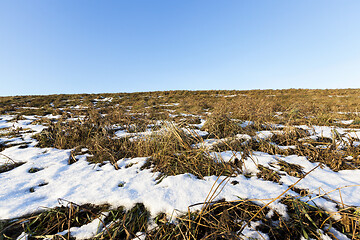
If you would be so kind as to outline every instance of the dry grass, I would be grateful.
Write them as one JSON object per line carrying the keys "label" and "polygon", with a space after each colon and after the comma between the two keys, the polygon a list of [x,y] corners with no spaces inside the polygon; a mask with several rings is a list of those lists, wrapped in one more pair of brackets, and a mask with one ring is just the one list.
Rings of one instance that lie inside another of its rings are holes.
{"label": "dry grass", "polygon": [[[0,221],[2,228],[1,235],[2,239],[14,239],[22,231],[29,233],[35,239],[42,236],[47,236],[53,239],[73,239],[67,235],[62,236],[54,234],[68,229],[88,223],[97,218],[102,218],[101,222],[104,227],[93,239],[133,239],[139,231],[149,239],[242,239],[242,231],[246,227],[261,234],[265,234],[272,239],[299,239],[303,236],[306,238],[321,239],[321,230],[331,236],[335,236],[329,231],[332,227],[353,239],[360,239],[359,214],[355,208],[344,208],[338,212],[343,217],[339,220],[335,220],[330,216],[334,213],[329,213],[318,207],[300,200],[300,198],[286,196],[280,201],[288,207],[289,218],[285,218],[268,207],[262,207],[251,200],[241,199],[237,201],[228,202],[223,200],[203,203],[205,207],[200,211],[190,211],[186,214],[179,215],[174,222],[164,214],[157,215],[153,220],[158,225],[154,228],[147,227],[150,216],[143,204],[136,204],[133,208],[126,210],[122,207],[115,209],[108,209],[108,206],[78,205],[71,203],[59,207],[11,221]],[[258,223],[255,227],[251,224],[247,225],[250,221]]]}

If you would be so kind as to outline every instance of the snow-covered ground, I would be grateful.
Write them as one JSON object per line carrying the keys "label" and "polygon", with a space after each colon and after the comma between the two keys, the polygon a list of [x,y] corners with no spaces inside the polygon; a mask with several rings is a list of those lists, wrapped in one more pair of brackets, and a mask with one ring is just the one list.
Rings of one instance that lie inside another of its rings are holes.
{"label": "snow-covered ground", "polygon": [[[307,189],[311,193],[303,200],[321,207],[330,212],[337,212],[336,202],[357,207],[360,207],[360,170],[344,170],[336,172],[325,166],[317,167],[319,163],[311,163],[304,157],[294,155],[290,156],[277,156],[259,152],[255,152],[245,160],[242,169],[244,173],[249,173],[251,177],[240,175],[230,178],[222,183],[226,177],[208,176],[203,179],[199,179],[190,174],[183,174],[175,176],[169,176],[158,182],[157,178],[160,173],[153,172],[149,169],[140,169],[147,159],[146,157],[129,159],[119,159],[117,163],[119,167],[118,171],[109,162],[102,165],[89,163],[86,159],[86,154],[77,156],[78,161],[69,166],[68,162],[70,150],[62,150],[51,148],[35,148],[36,142],[31,136],[42,131],[46,127],[31,124],[37,117],[30,117],[25,120],[14,121],[12,116],[0,116],[0,129],[8,131],[15,129],[32,130],[27,132],[21,133],[21,137],[0,137],[0,142],[27,143],[27,147],[23,148],[19,145],[7,148],[0,153],[0,166],[10,161],[25,163],[9,171],[0,173],[0,219],[10,219],[38,211],[46,207],[50,208],[58,206],[58,199],[63,199],[80,204],[90,203],[95,204],[109,204],[113,207],[122,206],[130,208],[136,203],[142,202],[154,217],[157,213],[164,212],[171,216],[175,212],[187,212],[189,205],[204,202],[213,186],[221,184],[226,184],[216,199],[236,200],[241,199],[252,199],[263,206],[281,194],[300,179],[289,175],[277,166],[277,161],[283,161],[302,166],[305,173],[317,168],[295,185],[301,189]],[[335,134],[340,134],[345,137],[355,137],[360,136],[360,130],[316,126],[311,128],[315,136],[322,137],[334,138]],[[262,180],[256,177],[259,164],[282,173],[280,183]],[[101,223],[97,220],[83,227],[70,229],[72,235],[78,239],[93,236]],[[236,157],[241,160],[241,152],[224,151],[219,153],[211,152],[215,161],[233,161]],[[283,216],[287,216],[286,206],[277,200],[269,206]],[[133,134],[121,130],[115,133],[117,137],[149,135],[150,131]],[[207,139],[199,147],[209,147],[215,144],[225,140]],[[259,233],[248,227],[241,233],[248,237],[257,237]],[[273,133],[269,131],[257,132],[257,137],[262,139],[271,137]],[[184,129],[189,134],[205,136],[207,132],[196,130]],[[249,140],[251,136],[245,135],[241,135],[237,137]],[[298,196],[291,189],[287,194]],[[97,101],[111,101],[111,99],[97,99]],[[199,209],[202,205],[198,205],[195,209]],[[38,171],[28,171],[34,168]],[[311,129],[303,125],[302,128]]]}

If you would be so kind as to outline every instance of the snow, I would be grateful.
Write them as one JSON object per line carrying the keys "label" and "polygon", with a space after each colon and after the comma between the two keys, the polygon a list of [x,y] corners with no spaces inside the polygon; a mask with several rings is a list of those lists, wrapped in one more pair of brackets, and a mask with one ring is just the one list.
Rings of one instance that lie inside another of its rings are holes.
{"label": "snow", "polygon": [[124,130],[119,130],[114,133],[117,137],[118,137],[120,138],[132,136],[136,135],[136,133],[129,133],[128,131]]}
{"label": "snow", "polygon": [[236,94],[234,95],[228,95],[222,96],[225,98],[230,98],[238,96]]}
{"label": "snow", "polygon": [[252,121],[243,121],[240,125],[240,127],[244,128],[248,126],[250,126],[254,124]]}
{"label": "snow", "polygon": [[250,136],[247,134],[237,134],[236,137],[237,139],[250,140],[251,140],[251,136]]}
{"label": "snow", "polygon": [[[69,229],[72,237],[76,238],[78,240],[88,239],[93,237],[97,234],[101,232],[104,226],[103,223],[103,221],[107,215],[108,214],[105,214],[100,217],[87,224],[80,227],[73,227]],[[64,231],[57,234],[58,235],[64,235],[68,233],[68,229]]]}
{"label": "snow", "polygon": [[4,129],[8,128],[13,129],[29,129],[37,133],[41,132],[45,127],[41,125],[33,125],[29,124],[32,123],[34,119],[21,120],[15,121],[11,121],[9,120],[13,120],[13,116],[9,116],[3,115],[4,116],[0,116],[0,129]]}
{"label": "snow", "polygon": [[184,131],[184,133],[185,133],[192,136],[197,137],[204,137],[208,135],[209,133],[207,131],[203,131],[196,129],[182,128],[180,129]]}
{"label": "snow", "polygon": [[172,106],[177,106],[180,104],[178,103],[168,103],[164,104],[160,104],[159,106],[167,107]]}
{"label": "snow", "polygon": [[22,234],[16,238],[18,239],[15,240],[28,240],[28,237],[29,235],[23,232],[24,233],[20,233]]}
{"label": "snow", "polygon": [[345,97],[350,97],[346,95],[328,95],[328,97],[336,97],[340,98]]}
{"label": "snow", "polygon": [[296,149],[296,146],[295,145],[285,146],[278,146],[280,145],[276,146],[280,149],[284,150],[291,149]]}
{"label": "snow", "polygon": [[328,231],[334,235],[338,240],[351,240],[348,238],[342,233],[331,227],[330,225],[326,224],[324,229],[328,229]]}
{"label": "snow", "polygon": [[[201,142],[197,144],[195,144],[191,147],[204,148],[210,150],[216,145],[219,144],[224,143],[231,140],[243,140],[247,141],[252,139],[251,138],[249,135],[245,134],[238,134],[234,137],[236,138],[229,138],[211,139],[206,139]],[[207,133],[206,135],[204,134],[205,137],[208,134],[208,132],[204,132]]]}
{"label": "snow", "polygon": [[348,125],[352,124],[354,121],[355,120],[341,120],[337,122],[347,125]]}
{"label": "snow", "polygon": [[212,155],[217,161],[223,161],[225,162],[234,161],[235,158],[240,159],[243,163],[242,167],[242,171],[245,173],[255,174],[259,172],[258,166],[259,164],[266,167],[272,168],[273,167],[268,164],[271,163],[276,162],[276,160],[275,156],[270,155],[266,153],[258,152],[254,152],[251,157],[244,159],[243,160],[240,152],[226,151],[225,152],[217,153],[213,152]]}
{"label": "snow", "polygon": [[225,140],[223,139],[206,139],[204,140],[200,143],[194,145],[191,147],[196,147],[201,148],[210,149],[215,145],[223,142]]}
{"label": "snow", "polygon": [[93,101],[98,102],[104,102],[109,101],[107,102],[112,102],[113,98],[111,97],[107,97],[109,98],[97,99],[93,99]]}
{"label": "snow", "polygon": [[[156,178],[159,174],[147,169],[140,171],[140,167],[145,163],[146,158],[123,159],[118,162],[120,169],[116,170],[109,162],[101,167],[87,162],[84,155],[78,161],[70,165],[67,163],[70,150],[44,149],[30,147],[22,150],[15,146],[4,150],[3,154],[11,158],[26,163],[10,171],[0,174],[0,218],[5,219],[13,218],[40,210],[40,207],[53,207],[57,206],[59,198],[82,204],[88,203],[99,204],[108,203],[115,207],[122,205],[129,208],[138,202],[143,202],[153,215],[163,211],[170,214],[176,209],[180,211],[186,211],[189,205],[204,201],[212,186],[221,182],[225,177],[210,176],[201,181],[191,174],[185,174],[167,177],[157,184]],[[255,178],[248,179],[240,175],[231,179],[241,183],[234,185],[227,185],[218,197],[233,200],[240,198],[262,199],[275,197],[287,187]],[[29,173],[28,169],[37,167],[43,169],[35,173]],[[124,187],[117,187],[120,182],[125,182]],[[29,188],[34,188],[35,192],[30,192]],[[1,161],[7,161],[2,156]],[[43,183],[48,184],[40,187]],[[129,167],[124,167],[134,163]],[[274,204],[275,209],[278,204]]]}
{"label": "snow", "polygon": [[146,233],[142,232],[137,232],[139,233],[136,233],[134,238],[132,239],[135,240],[145,240],[146,238]]}
{"label": "snow", "polygon": [[206,121],[207,120],[201,119],[200,118],[200,123],[198,124],[188,124],[191,126],[195,128],[201,129],[204,125]]}
{"label": "snow", "polygon": [[153,135],[154,134],[158,134],[165,131],[163,130],[165,129],[161,129],[157,131],[153,131],[150,129],[145,130],[147,131],[141,132],[136,132],[132,133],[125,130],[119,130],[114,133],[116,137],[120,138],[127,137],[132,137],[134,139],[138,138],[142,138]]}
{"label": "snow", "polygon": [[263,233],[259,231],[258,231],[254,229],[262,223],[259,221],[256,222],[250,222],[250,226],[246,226],[240,234],[244,236],[246,240],[257,239],[269,240],[270,238],[266,235],[268,234]]}
{"label": "snow", "polygon": [[257,137],[260,139],[264,139],[262,140],[270,138],[274,135],[273,131],[260,131],[258,132],[257,133]]}

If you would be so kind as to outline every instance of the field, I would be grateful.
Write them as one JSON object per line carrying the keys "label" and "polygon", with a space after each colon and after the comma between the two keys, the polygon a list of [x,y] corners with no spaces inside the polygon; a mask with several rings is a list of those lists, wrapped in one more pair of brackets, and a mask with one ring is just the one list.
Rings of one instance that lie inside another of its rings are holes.
{"label": "field", "polygon": [[282,90],[216,91],[173,91],[159,92],[0,97],[0,239],[234,239],[360,239],[360,89],[307,90],[303,89]]}

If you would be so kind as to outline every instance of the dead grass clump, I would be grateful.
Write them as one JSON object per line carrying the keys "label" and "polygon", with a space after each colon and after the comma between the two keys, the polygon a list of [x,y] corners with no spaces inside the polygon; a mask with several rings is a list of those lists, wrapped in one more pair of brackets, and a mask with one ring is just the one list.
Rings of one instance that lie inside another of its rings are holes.
{"label": "dead grass clump", "polygon": [[251,156],[251,153],[255,151],[267,153],[272,155],[283,154],[288,154],[286,150],[281,149],[275,144],[265,139],[261,139],[255,138],[254,137],[250,139],[239,139],[237,138],[226,140],[217,144],[213,146],[212,150],[216,151],[217,152],[228,151],[241,152],[242,158],[243,159],[247,158],[247,157]]}
{"label": "dead grass clump", "polygon": [[[146,239],[242,239],[242,232],[245,227],[261,235],[265,234],[271,239],[298,239],[305,238],[322,239],[322,232],[333,236],[329,230],[334,227],[339,231],[344,233],[349,237],[355,239],[359,239],[359,227],[356,223],[355,219],[359,220],[359,217],[352,213],[353,221],[351,226],[351,221],[347,223],[343,220],[337,221],[333,220],[327,212],[293,197],[287,196],[280,201],[287,206],[289,218],[285,219],[275,211],[270,212],[269,208],[262,209],[262,207],[248,200],[241,200],[232,202],[220,201],[212,203],[202,210],[195,212],[190,212],[177,218],[177,225],[164,220],[158,223],[158,227],[147,232]],[[251,220],[252,221],[248,226],[247,224]],[[255,222],[258,224],[250,224]],[[347,231],[344,229],[348,227]]]}
{"label": "dead grass clump", "polygon": [[221,113],[217,114],[218,113],[212,113],[206,121],[201,130],[209,132],[209,138],[223,138],[231,136],[234,136],[235,134],[240,132],[241,128],[240,126],[233,121],[225,114]]}
{"label": "dead grass clump", "polygon": [[[288,230],[288,239],[298,239],[302,236],[306,238],[310,238],[321,239],[321,233],[319,229],[323,229],[325,233],[329,234],[330,236],[334,236],[329,230],[334,227],[339,231],[343,233],[348,237],[352,239],[360,239],[360,227],[355,222],[360,220],[359,216],[356,216],[355,214],[344,211],[344,216],[339,220],[335,220],[330,217],[329,213],[311,204],[302,201],[296,198],[291,197],[287,196],[280,201],[289,207],[288,208],[289,219],[285,223]],[[354,221],[347,221],[344,217],[346,214],[349,218],[350,214]],[[342,210],[338,211],[342,213]],[[278,237],[282,237],[279,234]]]}
{"label": "dead grass clump", "polygon": [[46,117],[42,117],[40,118],[39,118],[33,121],[32,124],[32,125],[36,125],[38,124],[46,126],[46,125],[50,125],[50,124],[55,122],[55,120],[50,119]]}
{"label": "dead grass clump", "polygon": [[239,152],[246,151],[247,149],[247,139],[231,138],[227,139],[224,139],[224,141],[222,141],[212,146],[212,150],[217,152],[228,151],[234,151]]}
{"label": "dead grass clump", "polygon": [[287,162],[282,160],[278,160],[277,165],[281,166],[280,167],[280,171],[284,171],[289,175],[294,177],[301,178],[305,176],[305,174],[303,171],[303,167],[299,165],[295,164],[287,163]]}
{"label": "dead grass clump", "polygon": [[152,121],[159,120],[163,121],[169,119],[169,114],[166,112],[161,111],[155,107],[149,107],[151,108],[147,108],[145,111],[146,118]]}
{"label": "dead grass clump", "polygon": [[[11,221],[3,221],[3,227],[0,232],[0,237],[6,239],[13,239],[20,235],[23,232],[27,233],[33,238],[42,238],[47,235],[55,237],[55,234],[59,233],[65,230],[68,230],[72,227],[79,227],[86,224],[99,217],[100,217],[102,212],[108,209],[107,205],[100,206],[90,205],[92,204],[78,205],[67,201],[67,204],[62,206],[47,210],[43,212],[29,215],[22,218]],[[66,239],[69,239],[70,235],[68,233]]]}
{"label": "dead grass clump", "polygon": [[191,173],[200,178],[205,176],[222,174],[229,175],[235,174],[237,171],[237,167],[231,163],[217,162],[212,158],[206,150],[199,148],[193,148],[192,145],[201,141],[194,136],[186,134],[181,130],[171,125],[164,134],[159,134],[154,137],[150,137],[144,141],[142,150],[149,156],[151,156],[146,167],[153,167],[154,171],[158,171],[166,175],[176,175],[186,173]]}
{"label": "dead grass clump", "polygon": [[353,119],[355,120],[351,123],[351,127],[360,127],[360,117],[358,116],[357,116]]}
{"label": "dead grass clump", "polygon": [[73,148],[80,145],[85,145],[87,141],[97,133],[96,127],[91,124],[87,123],[82,124],[81,122],[62,122],[60,121],[56,123],[50,123],[49,128],[45,129],[39,134],[33,136],[38,142],[37,146],[42,148],[47,147],[54,147],[60,149],[68,149]]}
{"label": "dead grass clump", "polygon": [[30,229],[30,235],[49,235],[58,233],[68,229],[72,227],[79,227],[86,224],[90,222],[99,216],[101,212],[105,210],[108,207],[97,207],[89,204],[80,206],[71,203],[69,206],[63,206],[55,208],[40,214],[32,221],[28,225],[25,229]]}
{"label": "dead grass clump", "polygon": [[16,111],[16,108],[13,106],[4,106],[0,107],[0,114],[2,115],[12,113]]}
{"label": "dead grass clump", "polygon": [[192,124],[199,124],[201,123],[201,119],[200,117],[188,116],[178,116],[173,119],[176,123],[177,123],[183,126],[187,127]]}
{"label": "dead grass clump", "polygon": [[257,177],[267,181],[272,181],[278,183],[280,182],[280,177],[279,173],[271,169],[261,165],[258,165],[259,172],[257,173]]}
{"label": "dead grass clump", "polygon": [[[32,132],[30,131],[25,131],[21,128],[18,127],[14,128],[7,128],[2,130],[0,134],[0,137],[12,138],[18,137],[21,138],[21,133],[28,132]],[[2,146],[9,145],[5,143],[7,142],[1,142],[0,145],[4,145]]]}
{"label": "dead grass clump", "polygon": [[63,115],[56,123],[52,122],[49,123],[48,128],[44,129],[41,133],[34,136],[33,137],[38,140],[38,147],[53,147],[61,149],[69,149],[74,148],[78,146],[82,146],[86,145],[91,139],[102,138],[108,138],[112,136],[112,130],[101,115],[98,110],[92,109],[88,113],[85,117],[76,119],[71,121],[67,120],[72,115],[68,114]]}
{"label": "dead grass clump", "polygon": [[0,142],[0,152],[4,150],[6,147],[6,143],[4,142]]}
{"label": "dead grass clump", "polygon": [[[38,140],[38,147],[53,147],[61,149],[76,149],[87,148],[89,153],[93,157],[88,157],[89,162],[100,163],[106,161],[110,161],[113,165],[120,159],[124,157],[134,157],[135,150],[133,150],[135,144],[127,139],[115,139],[113,136],[113,130],[110,126],[99,113],[95,111],[83,119],[71,121],[66,121],[66,119],[59,120],[58,122],[49,124],[48,128],[44,129],[41,133],[34,136],[34,138]],[[81,151],[74,151],[69,162],[70,164],[76,160],[74,153],[81,153]]]}
{"label": "dead grass clump", "polygon": [[143,118],[137,118],[132,116],[129,120],[128,124],[125,125],[125,129],[130,133],[143,132],[147,130],[148,122]]}
{"label": "dead grass clump", "polygon": [[352,239],[360,239],[360,210],[359,208],[349,207],[345,207],[341,209],[340,209],[339,213],[341,216],[341,220],[340,218],[339,222],[341,225],[341,231],[347,233],[350,238],[351,235]]}
{"label": "dead grass clump", "polygon": [[272,143],[267,140],[263,139],[256,139],[252,138],[251,140],[246,143],[245,147],[250,150],[247,151],[258,151],[270,154],[273,155],[282,154],[287,151],[285,150],[286,151],[279,149],[276,145]]}
{"label": "dead grass clump", "polygon": [[[219,201],[211,204],[205,209],[201,211],[191,212],[177,218],[177,225],[166,221],[159,221],[158,227],[148,232],[147,231],[146,239],[193,239],[191,240],[200,239],[241,239],[241,233],[240,231],[244,225],[255,213],[261,209],[261,207],[249,201],[243,200],[232,202]],[[254,220],[256,221],[265,218],[268,209],[262,211]]]}
{"label": "dead grass clump", "polygon": [[127,211],[122,207],[109,211],[108,215],[103,221],[106,227],[102,232],[92,239],[134,239],[136,233],[141,232],[146,232],[147,230],[148,223],[150,219],[150,214],[142,203],[137,203],[134,207]]}
{"label": "dead grass clump", "polygon": [[272,122],[278,120],[274,116],[276,111],[280,111],[278,110],[277,105],[278,98],[270,98],[265,94],[259,94],[256,90],[250,94],[245,94],[248,96],[244,97],[235,99],[232,101],[227,103],[228,108],[231,109],[234,118],[255,122],[255,125],[262,124],[269,122]]}
{"label": "dead grass clump", "polygon": [[184,151],[175,155],[170,155],[154,157],[150,158],[149,161],[154,170],[162,173],[166,175],[175,175],[187,173],[191,173],[199,178],[206,176],[217,175],[215,176],[224,175],[228,176],[232,175],[237,174],[237,166],[230,163],[216,162],[215,163],[214,159],[206,155],[202,152]]}
{"label": "dead grass clump", "polygon": [[349,169],[355,169],[355,167],[351,165],[346,163],[346,161],[344,161],[345,156],[343,151],[337,150],[330,146],[323,148],[319,148],[310,144],[306,144],[308,145],[299,145],[294,149],[289,149],[287,150],[287,154],[292,155],[296,155],[303,156],[307,157],[308,160],[312,162],[319,162],[324,164],[330,168],[334,171],[344,170]]}
{"label": "dead grass clump", "polygon": [[302,138],[308,137],[310,134],[308,131],[300,128],[292,127],[284,127],[286,128],[282,129],[281,133],[275,133],[271,136],[270,140],[278,145],[283,146],[290,146],[299,144],[298,140]]}
{"label": "dead grass clump", "polygon": [[0,173],[2,173],[10,171],[24,164],[26,162],[9,162],[7,163],[6,163],[2,165],[0,165]]}
{"label": "dead grass clump", "polygon": [[131,141],[131,139],[127,138],[114,139],[112,138],[99,137],[90,139],[85,146],[89,149],[88,151],[91,156],[87,156],[87,160],[92,163],[102,163],[106,161],[110,161],[115,167],[117,169],[116,162],[123,158],[130,157],[128,158],[137,157],[145,157],[144,153],[141,150],[142,143],[137,141]]}

